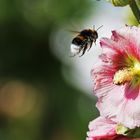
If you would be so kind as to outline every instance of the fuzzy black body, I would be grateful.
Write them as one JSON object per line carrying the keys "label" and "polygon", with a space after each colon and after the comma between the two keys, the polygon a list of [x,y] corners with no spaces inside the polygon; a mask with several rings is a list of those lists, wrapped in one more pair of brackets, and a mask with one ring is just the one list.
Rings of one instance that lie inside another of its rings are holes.
{"label": "fuzzy black body", "polygon": [[97,37],[98,39],[98,34],[96,30],[86,29],[84,30],[83,30],[80,32],[79,33],[72,41],[71,49],[74,55],[74,56],[80,53],[81,52],[82,52],[81,56],[84,55],[87,49],[89,50],[92,46],[93,42],[96,43]]}

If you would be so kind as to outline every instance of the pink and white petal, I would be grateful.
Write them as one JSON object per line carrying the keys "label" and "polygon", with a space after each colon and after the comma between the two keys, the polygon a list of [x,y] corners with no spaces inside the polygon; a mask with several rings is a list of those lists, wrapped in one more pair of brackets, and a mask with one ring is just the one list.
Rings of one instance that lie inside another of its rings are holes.
{"label": "pink and white petal", "polygon": [[[114,36],[118,36],[123,36],[124,39],[125,37],[126,42],[127,40],[126,44],[130,44],[125,47],[122,47],[128,50],[127,51],[132,53],[132,55],[138,57],[136,58],[140,59],[140,53],[139,55],[140,49],[140,40],[138,38],[140,35],[140,28],[139,28],[135,26],[127,26],[125,27],[120,29],[116,31],[113,31],[113,35],[114,37],[111,37],[114,38],[116,37]],[[123,40],[119,38],[118,42],[120,43],[121,40]]]}
{"label": "pink and white petal", "polygon": [[100,43],[102,48],[103,48],[103,53],[99,56],[102,61],[102,62],[107,63],[116,67],[116,69],[120,69],[128,64],[126,64],[126,59],[128,56],[128,51],[127,46],[129,46],[128,42],[124,39],[123,39],[118,42],[113,41],[110,39],[106,38],[102,38]]}
{"label": "pink and white petal", "polygon": [[96,106],[99,110],[100,111],[100,115],[104,117],[107,117],[111,119],[116,122],[118,122],[117,117],[118,114],[121,115],[120,112],[121,109],[124,103],[124,95],[123,90],[124,92],[124,87],[122,86],[115,86],[114,88],[105,94],[103,94],[105,95],[99,98],[97,103]]}
{"label": "pink and white petal", "polygon": [[126,26],[116,31],[120,36],[122,36],[127,40],[131,42],[135,42],[137,46],[140,46],[140,40],[138,38],[140,35],[140,28],[135,26]]}
{"label": "pink and white petal", "polygon": [[94,120],[89,123],[89,132],[87,132],[88,138],[87,136],[86,140],[131,140],[133,139],[129,138],[126,136],[116,134],[116,125],[118,124],[113,121],[107,118],[101,117],[101,116],[99,117],[98,118]]}
{"label": "pink and white petal", "polygon": [[121,41],[119,40],[125,39],[125,38],[114,30],[115,31],[112,31],[111,41],[112,40],[116,42]]}
{"label": "pink and white petal", "polygon": [[118,46],[118,43],[108,38],[103,38],[101,39],[100,40],[100,44],[103,49],[106,49],[112,51],[112,52],[121,53],[121,48],[120,50],[121,46]]}
{"label": "pink and white petal", "polygon": [[132,93],[127,93],[128,90],[129,92],[132,91],[128,89],[127,91],[126,89],[125,100],[124,98],[124,103],[119,114],[117,115],[117,119],[123,124],[127,127],[131,128],[131,129],[136,127],[140,127],[140,105],[139,107],[140,101],[140,91],[139,87],[135,89],[135,91],[134,89]]}
{"label": "pink and white petal", "polygon": [[[113,53],[117,53],[119,56],[122,55],[122,57],[127,55],[125,54],[128,54],[134,56],[138,59],[140,60],[140,40],[138,38],[140,35],[140,28],[133,26],[124,26],[126,27],[119,29],[121,30],[113,31],[112,30],[112,35],[111,39],[106,38],[102,38],[100,41],[101,47],[104,49],[107,49]],[[106,53],[107,56],[109,56],[109,53]],[[105,50],[103,50],[104,53]],[[108,57],[111,58],[113,57]]]}
{"label": "pink and white petal", "polygon": [[[120,63],[125,64],[125,58],[129,57],[128,54],[131,56],[133,56],[137,59],[140,60],[140,42],[139,40],[139,44],[133,39],[131,42],[130,39],[128,39],[124,36],[119,33],[119,31],[112,31],[113,34],[111,39],[106,38],[102,38],[100,41],[101,46],[103,49],[104,54],[106,54],[106,60],[107,58],[111,60],[113,61],[111,62],[122,62]],[[132,36],[131,40],[133,38]],[[104,61],[103,58],[102,61]],[[140,39],[135,39],[138,40]],[[140,34],[139,32],[138,34]],[[119,57],[116,57],[117,56]],[[119,59],[116,59],[117,58]]]}
{"label": "pink and white petal", "polygon": [[116,134],[115,130],[116,124],[116,123],[108,119],[102,117],[98,117],[98,118],[94,120],[89,123],[89,132],[87,132],[88,137],[91,138],[101,137],[106,136],[106,137],[111,135],[111,136]]}
{"label": "pink and white petal", "polygon": [[115,70],[112,66],[102,65],[103,66],[98,66],[94,67],[94,68],[91,72],[91,78],[92,76],[94,86],[93,87],[93,92],[95,92],[95,94],[97,97],[101,97],[113,88],[114,88],[115,85],[112,82],[113,76],[116,70],[116,68]]}
{"label": "pink and white petal", "polygon": [[[138,87],[135,91],[135,94],[133,96],[129,95],[129,96],[124,94],[125,91],[124,86],[116,86],[116,87],[111,90],[111,91],[106,93],[106,96],[104,93],[104,96],[99,98],[97,103],[96,105],[100,112],[100,115],[104,117],[107,117],[112,120],[116,122],[120,123],[129,128],[132,129],[136,127],[140,127],[140,105],[139,107],[140,99],[140,92],[138,95],[137,92],[139,92],[139,88]],[[133,91],[132,93],[134,93]]]}
{"label": "pink and white petal", "polygon": [[[122,37],[117,39],[120,39],[116,42],[115,38],[114,40],[108,38],[104,38],[100,39],[100,44],[103,49],[103,53],[105,49],[109,50],[120,55],[123,55],[127,48],[128,45],[129,47],[130,42],[127,42],[129,41],[124,38]],[[115,31],[112,32],[118,34],[119,37],[119,34]]]}

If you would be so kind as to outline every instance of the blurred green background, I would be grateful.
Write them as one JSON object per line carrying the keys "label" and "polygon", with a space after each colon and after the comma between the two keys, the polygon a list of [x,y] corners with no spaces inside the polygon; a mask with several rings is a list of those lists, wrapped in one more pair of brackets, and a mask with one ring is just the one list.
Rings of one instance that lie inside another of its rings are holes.
{"label": "blurred green background", "polygon": [[[103,36],[107,31],[111,32],[110,26],[121,25],[117,18],[110,12],[112,5],[108,3],[109,7],[105,8],[109,14],[105,15],[103,8],[107,2],[92,0],[18,0],[0,0],[0,140],[85,140],[89,121],[98,116],[98,112],[95,106],[95,99],[92,95],[92,89],[88,90],[83,90],[85,82],[83,82],[83,86],[79,84],[72,75],[79,76],[79,81],[88,81],[80,78],[81,70],[84,74],[86,70],[90,78],[90,67],[88,71],[84,68],[88,67],[88,63],[96,61],[95,57],[89,58],[85,55],[85,60],[82,58],[70,58],[70,44],[73,37],[72,33],[68,30],[77,30],[81,29],[85,26],[91,27],[97,21],[97,27],[104,25],[101,32]],[[82,69],[76,73],[73,69],[75,65],[77,66],[79,62],[84,65]],[[124,19],[132,24],[136,23],[134,17],[129,17]],[[111,24],[111,20],[107,20],[107,16],[113,16],[113,24]],[[113,8],[118,12],[119,16],[120,9]],[[99,10],[102,14],[98,14]]]}
{"label": "blurred green background", "polygon": [[[54,42],[57,38],[56,34],[60,29],[64,29],[66,32],[73,27],[73,24],[80,26],[94,8],[94,2],[89,0],[68,0],[70,1],[62,0],[0,0],[0,140],[81,140],[86,138],[86,132],[88,129],[88,122],[97,114],[91,109],[94,105],[94,99],[80,90],[77,89],[66,81],[62,73],[62,69],[65,69],[65,73],[69,79],[73,80],[70,73],[71,69],[71,65],[69,54],[69,47],[70,43],[63,44],[64,49],[52,49],[56,46],[53,46]],[[65,34],[60,34],[62,40],[57,41],[61,43],[65,37]],[[62,62],[58,57],[67,61],[69,61],[67,64]],[[68,34],[72,34],[67,32],[67,38],[69,38]]]}

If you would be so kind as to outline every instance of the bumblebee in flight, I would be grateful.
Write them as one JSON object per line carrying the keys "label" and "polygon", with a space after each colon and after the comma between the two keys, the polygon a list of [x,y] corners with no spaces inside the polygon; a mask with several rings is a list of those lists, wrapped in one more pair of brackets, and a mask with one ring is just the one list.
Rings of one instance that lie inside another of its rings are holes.
{"label": "bumblebee in flight", "polygon": [[74,56],[75,56],[81,53],[81,52],[83,53],[79,56],[83,56],[88,48],[88,52],[92,46],[93,42],[96,43],[96,41],[98,37],[98,35],[97,30],[101,28],[103,26],[101,26],[96,30],[95,30],[93,25],[93,29],[85,29],[80,32],[75,32],[79,34],[74,38],[73,39],[71,45],[71,52],[73,55]]}

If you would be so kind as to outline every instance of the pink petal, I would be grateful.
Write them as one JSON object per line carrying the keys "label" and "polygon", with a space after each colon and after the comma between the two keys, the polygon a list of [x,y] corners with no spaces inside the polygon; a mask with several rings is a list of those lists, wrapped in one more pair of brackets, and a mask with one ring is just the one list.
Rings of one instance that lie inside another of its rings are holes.
{"label": "pink petal", "polygon": [[[116,86],[115,88],[110,91],[106,93],[106,96],[104,93],[104,96],[99,98],[97,103],[96,105],[100,112],[101,116],[107,117],[113,120],[114,121],[119,122],[126,126],[127,127],[133,129],[131,128],[139,127],[140,125],[140,92],[138,95],[136,91],[132,97],[132,94],[130,94],[126,96],[124,93],[125,90],[123,86]],[[139,89],[140,88],[136,89],[139,93]]]}
{"label": "pink petal", "polygon": [[110,136],[111,134],[111,136],[116,134],[115,129],[116,123],[115,123],[112,121],[108,119],[106,119],[102,117],[98,117],[98,118],[94,120],[89,123],[89,132],[87,132],[88,137],[91,138],[101,137],[102,135],[102,137],[105,136]]}
{"label": "pink petal", "polygon": [[93,85],[93,90],[95,93],[97,97],[104,96],[102,95],[107,93],[106,92],[110,91],[114,86],[112,82],[112,79],[114,74],[116,70],[117,69],[112,68],[114,67],[108,66],[104,66],[105,65],[101,66],[95,66],[93,70],[92,69],[91,74],[93,81],[94,87]]}
{"label": "pink petal", "polygon": [[[118,39],[119,37],[118,42],[120,42],[121,38],[125,38],[125,39],[128,43],[133,45],[134,46],[129,46],[128,44],[127,48],[128,47],[127,49],[135,56],[139,59],[140,59],[140,53],[139,55],[140,50],[139,45],[140,47],[140,41],[138,37],[140,36],[140,28],[139,28],[135,26],[126,26],[116,31],[113,31],[112,38],[114,41],[116,38],[116,35]],[[115,39],[113,39],[114,37]]]}
{"label": "pink petal", "polygon": [[86,140],[133,140],[125,136],[121,135],[117,135],[115,130],[116,126],[116,123],[109,119],[101,117],[98,117],[98,118],[94,120],[89,123],[89,132],[87,132],[88,137],[87,138]]}
{"label": "pink petal", "polygon": [[124,102],[119,114],[117,114],[117,120],[118,120],[124,124],[126,126],[130,128],[140,127],[140,95],[139,88],[135,89],[131,94],[130,92],[126,93],[127,95],[126,97],[126,94],[123,100]]}
{"label": "pink petal", "polygon": [[136,44],[136,46],[140,46],[140,40],[138,38],[140,35],[140,28],[139,28],[135,26],[126,26],[116,31],[119,35],[123,36],[124,38],[130,42],[135,42]]}
{"label": "pink petal", "polygon": [[114,88],[113,89],[109,91],[101,97],[99,98],[97,103],[96,105],[100,112],[100,115],[106,117],[111,118],[112,120],[117,122],[118,121],[119,123],[119,120],[116,119],[116,117],[118,114],[121,115],[123,114],[119,114],[120,111],[122,107],[123,103],[124,95],[123,91],[123,87],[121,86],[122,87],[118,86],[114,86],[116,87]]}

